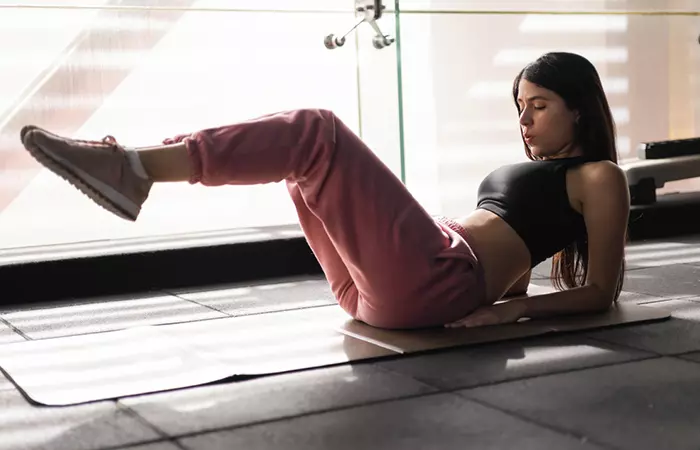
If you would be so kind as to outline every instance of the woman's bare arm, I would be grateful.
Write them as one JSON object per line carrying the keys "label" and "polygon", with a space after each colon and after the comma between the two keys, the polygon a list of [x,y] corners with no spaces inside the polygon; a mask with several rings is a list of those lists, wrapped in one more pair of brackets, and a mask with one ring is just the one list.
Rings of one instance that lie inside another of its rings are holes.
{"label": "woman's bare arm", "polygon": [[629,190],[625,174],[616,164],[604,162],[595,165],[585,174],[582,199],[582,210],[588,234],[588,275],[582,287],[509,301],[520,305],[521,317],[535,318],[556,315],[603,311],[609,308],[613,302],[623,260],[630,205]]}
{"label": "woman's bare arm", "polygon": [[600,312],[609,309],[614,299],[623,259],[630,205],[629,190],[624,172],[614,163],[600,163],[588,171],[583,187],[582,210],[588,233],[588,275],[583,286],[567,290],[538,295],[508,298],[503,302],[481,308],[462,319],[444,326],[452,328],[465,326],[469,327],[517,322],[521,318],[538,318]]}

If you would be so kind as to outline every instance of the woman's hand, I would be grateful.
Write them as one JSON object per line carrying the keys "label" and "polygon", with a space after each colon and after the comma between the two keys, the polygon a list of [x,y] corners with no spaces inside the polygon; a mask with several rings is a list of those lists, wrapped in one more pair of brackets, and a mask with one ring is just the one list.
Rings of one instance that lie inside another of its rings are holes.
{"label": "woman's hand", "polygon": [[168,145],[180,143],[186,139],[192,136],[192,132],[188,134],[181,134],[171,138],[167,138],[161,142],[165,145]]}
{"label": "woman's hand", "polygon": [[523,317],[524,311],[524,305],[516,301],[507,301],[501,303],[479,308],[467,316],[457,321],[445,325],[446,328],[471,327],[512,323],[516,322]]}

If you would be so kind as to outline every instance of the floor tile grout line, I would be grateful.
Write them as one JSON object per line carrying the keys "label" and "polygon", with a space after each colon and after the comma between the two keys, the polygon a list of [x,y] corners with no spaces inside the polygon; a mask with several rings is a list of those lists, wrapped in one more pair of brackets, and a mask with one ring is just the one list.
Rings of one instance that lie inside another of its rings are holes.
{"label": "floor tile grout line", "polygon": [[[376,361],[366,362],[373,368],[382,371],[388,374],[396,376],[397,375],[434,390],[439,393],[444,391],[444,388],[433,384],[428,381],[417,378],[409,374],[400,372],[390,368],[381,366],[382,361]],[[392,358],[400,360],[407,355],[401,355],[397,357],[392,355]]]}
{"label": "floor tile grout line", "polygon": [[685,356],[693,354],[700,354],[700,352],[696,351],[691,351],[689,352],[677,353],[666,355],[664,356],[671,358],[679,360],[686,362],[697,364],[700,364],[700,360],[698,359],[690,359],[683,356]]}
{"label": "floor tile grout line", "polygon": [[[467,391],[479,388],[520,381],[553,375],[559,375],[581,371],[632,363],[655,359],[659,356],[650,356],[637,359],[606,364],[601,364],[556,372],[520,377],[467,387],[459,387],[446,389],[404,374],[423,385],[436,389],[435,391],[407,395],[370,401],[338,407],[325,408],[294,415],[288,415],[236,425],[230,426],[223,426],[177,435],[170,435],[170,439],[181,440],[217,432],[228,431],[271,424],[301,418],[379,405],[394,402],[417,399],[445,394],[460,395],[457,391]],[[464,400],[473,401],[467,396],[460,396]],[[383,370],[393,371],[384,367]],[[614,449],[608,446],[605,448]]]}
{"label": "floor tile grout line", "polygon": [[[224,315],[220,317],[213,317],[182,321],[157,323],[151,325],[154,326],[175,325],[185,323],[194,323],[220,319],[243,317],[273,313],[278,313],[288,311],[293,311],[333,306],[336,303],[330,303],[326,305],[317,305],[273,311],[267,311],[256,313],[240,315],[236,315],[196,301],[181,296],[169,290],[162,290],[158,292],[195,305],[203,307]],[[129,328],[119,328],[83,333],[61,335],[35,339],[22,331],[0,316],[0,322],[7,324],[10,328],[26,340],[40,340],[74,336],[80,336],[119,331]],[[658,298],[658,300],[654,300],[640,304],[653,303],[659,303],[671,300],[682,300],[693,301],[691,297],[682,297],[660,298],[655,295],[646,293],[627,291],[633,293],[638,293],[644,295],[651,295]]]}
{"label": "floor tile grout line", "polygon": [[[171,294],[183,300],[193,303],[197,305],[206,307],[220,313],[224,314],[230,318],[246,317],[253,316],[257,316],[267,314],[288,312],[291,311],[297,311],[309,309],[337,306],[339,304],[336,302],[329,302],[328,304],[324,304],[300,307],[292,308],[286,308],[281,310],[265,311],[255,313],[245,314],[236,315],[226,311],[218,309],[212,306],[201,303],[195,300],[185,298],[180,296],[176,294]],[[219,317],[219,319],[223,319],[225,317]]]}
{"label": "floor tile grout line", "polygon": [[[224,315],[217,317],[207,317],[190,320],[170,322],[170,321],[155,323],[146,326],[169,326],[190,323],[196,323],[224,319],[257,316],[268,314],[279,313],[337,306],[336,302],[323,305],[317,305],[271,311],[267,311],[256,313],[234,315],[197,302],[193,300],[177,297],[177,298],[199,306],[202,306]],[[64,334],[46,337],[34,338],[25,333],[1,316],[0,317],[0,323],[4,323],[20,336],[27,340],[42,340],[66,338],[71,337],[92,335],[122,331],[129,329],[134,327],[117,328],[95,331],[71,334]],[[676,297],[641,303],[638,305],[663,303],[664,301],[679,300],[691,301],[700,304],[700,300],[690,300],[697,297]],[[633,347],[627,347],[639,350],[644,350]]]}
{"label": "floor tile grout line", "polygon": [[197,301],[186,298],[172,292],[168,291],[163,291],[165,292],[169,295],[171,295],[181,300],[200,306],[210,309],[214,311],[225,315],[229,317],[233,317],[231,315],[224,311],[218,309],[209,305],[204,304],[197,302]]}
{"label": "floor tile grout line", "polygon": [[[657,357],[665,357],[669,355],[652,350],[643,348],[635,347],[629,344],[625,343],[618,342],[610,340],[607,340],[603,338],[590,335],[586,335],[587,338],[600,343],[611,344],[621,347],[622,349],[631,350],[635,351],[648,353],[653,356],[650,358]],[[655,322],[658,323],[664,323],[662,322]]]}
{"label": "floor tile grout line", "polygon": [[152,423],[145,418],[141,416],[138,412],[126,405],[120,402],[119,399],[112,400],[118,411],[121,411],[131,417],[138,422],[143,425],[155,432],[163,439],[171,439],[168,433],[161,429],[155,424]]}
{"label": "floor tile grout line", "polygon": [[[650,349],[635,347],[629,344],[605,339],[591,334],[586,334],[585,336],[590,339],[599,342],[617,345],[627,349],[646,352],[662,357],[673,356],[676,354],[665,354]],[[696,303],[700,303],[698,300],[689,300],[694,297],[677,297],[675,298],[671,298],[639,304],[641,306],[648,304],[658,304],[667,301],[679,300],[686,301],[690,301]],[[658,324],[662,324],[677,317],[672,315],[669,319],[662,320],[653,322],[648,325]],[[700,350],[696,350],[685,353],[692,353]]]}
{"label": "floor tile grout line", "polygon": [[482,400],[470,397],[461,392],[453,392],[454,395],[462,399],[465,399],[486,408],[491,409],[535,426],[549,430],[561,435],[575,438],[582,442],[589,443],[608,450],[623,450],[622,448],[598,441],[597,439],[586,436],[574,430],[560,427],[536,420],[520,414],[520,413],[497,406]]}
{"label": "floor tile grout line", "polygon": [[175,439],[171,438],[167,438],[163,439],[151,439],[143,441],[136,442],[128,444],[116,445],[104,447],[99,447],[95,450],[130,450],[138,447],[150,445],[155,444],[160,444],[166,442],[170,443],[176,446],[177,449],[188,450],[181,446]]}
{"label": "floor tile grout line", "polygon": [[10,322],[5,319],[1,316],[0,317],[0,323],[2,323],[6,325],[14,332],[23,338],[27,341],[30,341],[35,340],[26,334]]}
{"label": "floor tile grout line", "polygon": [[[296,311],[300,310],[335,306],[335,304],[330,304],[326,305],[321,305],[281,310],[239,315],[232,315],[228,313],[214,309],[214,311],[221,313],[224,316],[200,318],[192,320],[173,322],[161,322],[142,326],[152,326],[156,327],[177,325],[181,324],[196,323],[216,320],[236,318],[246,317],[274,313],[281,313],[291,311]],[[7,324],[13,330],[23,337],[28,340],[44,340],[93,335],[122,331],[130,329],[135,327],[117,328],[82,333],[50,336],[41,338],[33,338],[26,334],[6,320],[0,317],[0,322]],[[184,299],[178,298],[200,306],[206,306],[191,300]]]}
{"label": "floor tile grout line", "polygon": [[51,336],[39,338],[32,338],[27,335],[27,340],[34,340],[38,341],[43,340],[57,339],[73,337],[95,335],[123,331],[138,327],[144,326],[151,327],[151,326],[155,327],[175,325],[190,323],[195,323],[209,321],[213,320],[231,318],[226,316],[221,317],[217,317],[203,318],[181,322],[166,322],[149,324],[145,325],[131,326],[123,328],[117,328],[94,331],[83,333],[60,335]]}
{"label": "floor tile grout line", "polygon": [[337,407],[332,407],[309,411],[298,414],[287,415],[229,426],[221,426],[203,430],[174,435],[169,435],[170,439],[177,440],[187,439],[212,433],[229,431],[273,424],[286,421],[319,415],[338,412],[387,403],[423,398],[443,394],[443,392],[437,391],[433,391],[394,397]]}
{"label": "floor tile grout line", "polygon": [[[635,272],[641,270],[650,269],[654,269],[662,267],[668,267],[676,265],[681,265],[679,264],[658,264],[660,265],[644,266],[640,266],[628,267],[625,269],[625,273],[630,272]],[[629,263],[629,256],[627,259]]]}
{"label": "floor tile grout line", "polygon": [[668,264],[661,262],[657,264],[649,265],[637,266],[627,254],[627,260],[628,264],[632,264],[631,268],[630,266],[626,267],[625,272],[632,272],[640,270],[647,270],[665,268],[670,268],[680,266],[686,266],[694,268],[700,268],[700,256],[698,261],[694,262],[677,262]]}
{"label": "floor tile grout line", "polygon": [[696,350],[692,350],[669,354],[668,356],[674,356],[676,357],[681,356],[685,356],[689,355],[694,354],[700,355],[700,349]]}
{"label": "floor tile grout line", "polygon": [[[532,377],[523,377],[519,379],[535,378],[541,376],[560,374],[569,372],[576,371],[576,369],[572,370],[555,372],[553,373],[543,374]],[[658,357],[671,356],[673,355],[667,355],[659,354],[655,352],[649,352],[648,350],[638,349],[621,344],[615,343],[617,345],[624,347],[632,348],[636,350],[641,350],[646,351],[653,354]],[[584,368],[580,368],[580,370],[592,369],[598,367],[607,366],[626,363],[625,361],[620,363],[616,363],[593,366],[589,366]],[[361,404],[359,405],[354,405],[351,407],[343,408],[339,408],[339,410],[347,409],[357,407],[366,406]],[[510,380],[503,380],[503,383],[518,381],[518,379],[508,379]],[[438,392],[428,393],[428,395],[433,394],[438,394],[444,392],[450,392],[448,391],[440,391]],[[646,359],[654,359],[653,355],[652,357],[639,359],[636,361],[640,361]],[[601,340],[588,336],[591,339],[600,341]],[[196,321],[210,320],[212,319],[202,319]],[[0,318],[4,323],[8,323],[1,318]],[[385,400],[388,401],[396,401],[397,399],[392,400]],[[367,406],[372,404],[371,402],[366,404]],[[311,414],[317,414],[322,412],[316,412]],[[251,424],[247,424],[244,426],[252,426]],[[11,324],[7,324],[10,326],[14,329]],[[481,387],[479,386],[475,386],[472,388]],[[390,369],[381,368],[385,370],[389,370]],[[166,433],[164,436],[169,437]],[[629,362],[635,362],[633,361],[626,361]],[[327,412],[334,410],[324,411]],[[302,417],[301,415],[296,417]]]}
{"label": "floor tile grout line", "polygon": [[[646,361],[655,359],[659,359],[667,355],[648,354],[635,358],[622,361],[607,363],[601,363],[589,366],[558,370],[532,375],[525,375],[493,381],[489,381],[465,386],[451,387],[440,386],[418,378],[412,377],[411,378],[422,383],[439,390],[442,393],[452,393],[456,391],[471,390],[487,387],[497,386],[502,384],[506,384],[514,382],[524,381],[543,377],[568,374],[588,370],[610,367],[618,365],[628,364]],[[386,370],[396,373],[392,369],[384,368]]]}
{"label": "floor tile grout line", "polygon": [[[632,364],[669,357],[675,357],[679,355],[665,355],[654,352],[647,352],[651,355],[635,359],[607,364],[602,364],[559,371],[552,372],[530,376],[517,377],[490,383],[485,383],[468,387],[444,390],[443,393],[451,393],[475,402],[484,406],[492,408],[526,421],[562,433],[571,434],[572,430],[560,429],[522,416],[516,412],[508,410],[469,396],[467,392],[483,388],[543,377],[561,375],[594,369],[610,367],[622,365]],[[616,447],[591,440],[583,436],[590,442],[596,445],[611,449],[618,449]],[[681,358],[677,358],[691,363],[698,362]],[[698,353],[690,351],[683,354],[694,353]]]}
{"label": "floor tile grout line", "polygon": [[190,450],[182,444],[178,439],[174,439],[174,438],[169,441],[170,442],[179,449],[182,450]]}

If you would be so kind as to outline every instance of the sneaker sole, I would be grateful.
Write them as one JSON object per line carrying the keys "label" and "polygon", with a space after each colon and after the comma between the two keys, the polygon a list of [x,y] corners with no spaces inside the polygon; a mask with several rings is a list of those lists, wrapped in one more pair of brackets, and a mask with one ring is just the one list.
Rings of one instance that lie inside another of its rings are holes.
{"label": "sneaker sole", "polygon": [[25,136],[29,133],[27,132],[40,128],[34,125],[26,125],[21,129],[20,134],[20,140],[23,144],[24,142]]}
{"label": "sneaker sole", "polygon": [[[52,172],[68,182],[100,206],[125,220],[135,221],[140,211],[140,206],[110,187],[59,157],[31,142],[29,130],[24,135],[23,144],[34,159]],[[42,129],[41,131],[52,136],[56,136]]]}

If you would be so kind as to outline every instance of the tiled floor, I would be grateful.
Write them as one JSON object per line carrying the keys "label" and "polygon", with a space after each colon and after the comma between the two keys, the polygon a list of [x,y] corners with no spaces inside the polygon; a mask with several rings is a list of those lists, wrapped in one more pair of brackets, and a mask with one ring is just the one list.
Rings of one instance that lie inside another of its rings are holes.
{"label": "tiled floor", "polygon": [[[621,449],[700,449],[700,237],[630,244],[628,255],[629,266],[623,301],[672,309],[674,318],[664,322],[485,345],[381,361],[307,371],[64,408],[48,408],[31,405],[10,381],[0,376],[0,449],[136,449],[140,450],[201,449],[443,449]],[[25,311],[0,311],[0,343],[111,330],[138,325],[198,321],[227,316],[316,306],[329,303],[329,292],[317,283],[291,279],[257,288],[221,287],[205,292],[155,293],[105,302],[100,299],[74,304],[35,306]],[[534,284],[544,284],[545,267],[537,268]]]}

